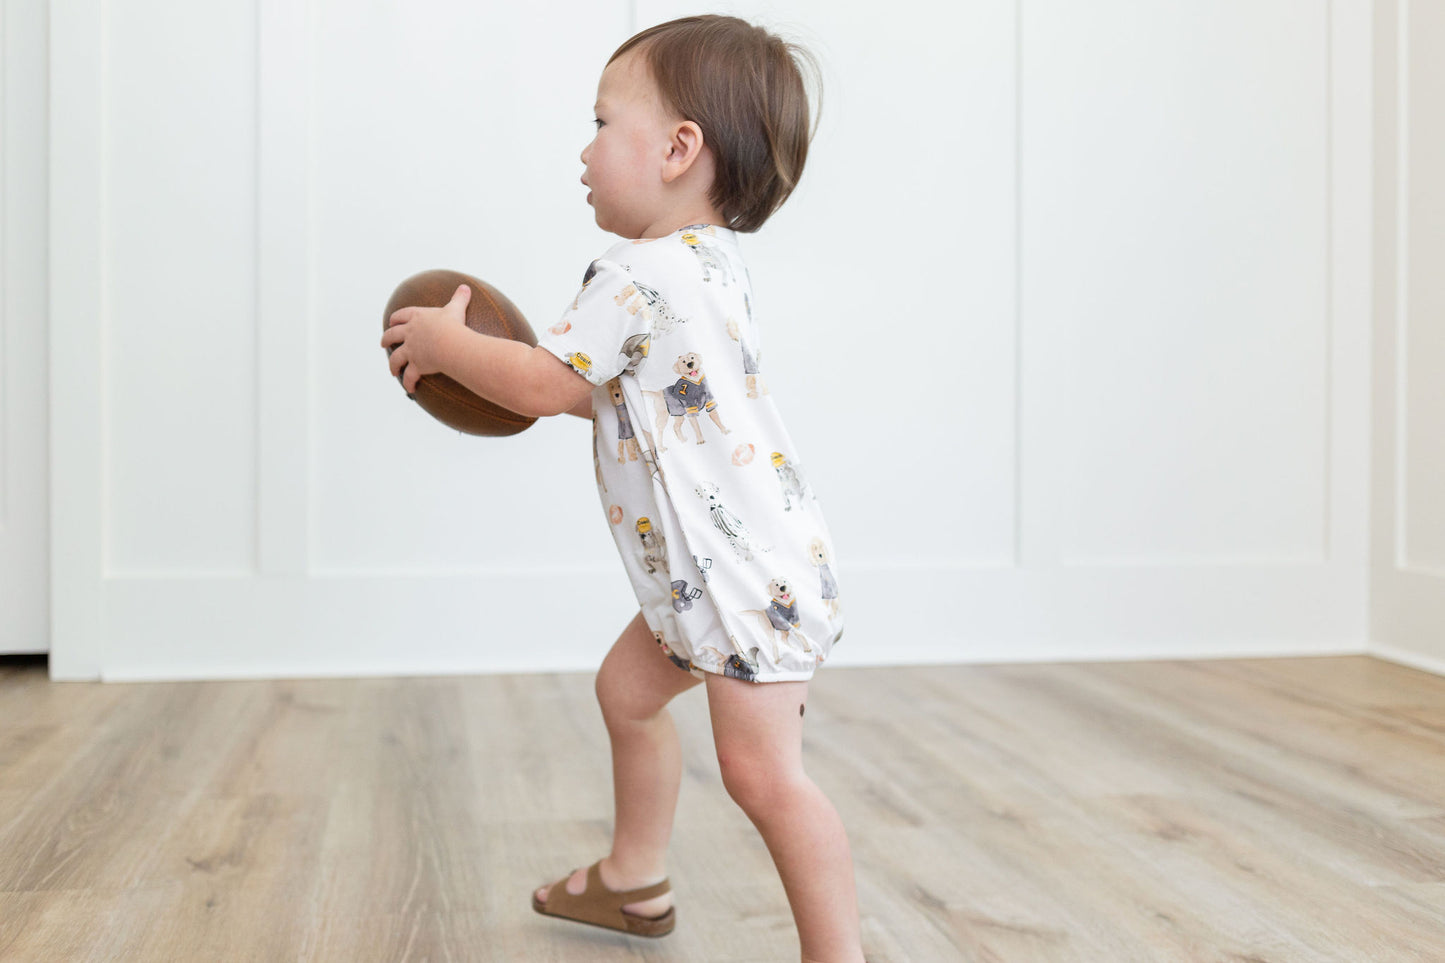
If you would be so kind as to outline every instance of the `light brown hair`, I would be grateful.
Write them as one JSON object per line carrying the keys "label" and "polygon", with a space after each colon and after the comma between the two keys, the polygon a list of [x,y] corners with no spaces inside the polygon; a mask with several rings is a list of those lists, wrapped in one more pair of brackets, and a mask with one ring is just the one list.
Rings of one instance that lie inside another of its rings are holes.
{"label": "light brown hair", "polygon": [[646,29],[626,41],[609,59],[609,64],[635,48],[648,67],[666,109],[698,124],[716,162],[716,174],[708,197],[734,230],[754,233],[788,199],[801,175],[817,120],[810,125],[808,94],[798,62],[809,65],[821,91],[821,73],[814,57],[806,49],[738,18],[714,14],[681,18]]}

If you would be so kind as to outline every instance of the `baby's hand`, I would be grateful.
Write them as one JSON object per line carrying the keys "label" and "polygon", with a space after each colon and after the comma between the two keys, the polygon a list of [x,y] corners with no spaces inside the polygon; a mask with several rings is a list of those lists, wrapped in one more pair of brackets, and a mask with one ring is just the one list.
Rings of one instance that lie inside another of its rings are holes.
{"label": "baby's hand", "polygon": [[390,351],[389,365],[392,376],[399,376],[407,393],[412,394],[421,376],[440,372],[449,354],[448,340],[455,334],[457,328],[465,329],[465,313],[470,300],[470,287],[464,284],[458,288],[450,302],[443,308],[405,307],[391,314],[380,345]]}

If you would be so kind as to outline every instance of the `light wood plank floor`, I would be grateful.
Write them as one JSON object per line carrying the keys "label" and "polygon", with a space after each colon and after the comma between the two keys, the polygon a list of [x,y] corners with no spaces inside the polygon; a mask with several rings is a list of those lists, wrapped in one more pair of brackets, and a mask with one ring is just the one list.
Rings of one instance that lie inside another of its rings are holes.
{"label": "light wood plank floor", "polygon": [[[530,889],[606,853],[612,813],[608,744],[587,674],[353,680],[101,685],[49,683],[42,666],[0,665],[0,959],[7,961],[684,961],[796,961],[797,941],[782,888],[759,836],[721,788],[701,686],[674,703],[686,769],[669,863],[680,920],[675,933],[655,942],[540,917],[529,909]],[[805,765],[842,814],[853,844],[867,956],[873,961],[1437,961],[1445,959],[1445,679],[1366,657],[1312,659],[913,668],[824,668],[812,683],[805,728]]]}

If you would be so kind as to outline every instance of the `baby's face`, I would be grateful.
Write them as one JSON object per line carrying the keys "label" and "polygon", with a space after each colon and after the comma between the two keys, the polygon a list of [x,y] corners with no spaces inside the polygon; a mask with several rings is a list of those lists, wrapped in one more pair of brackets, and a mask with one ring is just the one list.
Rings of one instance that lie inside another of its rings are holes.
{"label": "baby's face", "polygon": [[671,127],[645,63],[634,50],[605,67],[598,89],[598,102],[595,108],[598,127],[594,140],[582,151],[581,160],[587,166],[581,182],[592,190],[587,199],[594,208],[596,223],[603,229],[628,239],[641,238],[660,208],[663,164],[668,155]]}

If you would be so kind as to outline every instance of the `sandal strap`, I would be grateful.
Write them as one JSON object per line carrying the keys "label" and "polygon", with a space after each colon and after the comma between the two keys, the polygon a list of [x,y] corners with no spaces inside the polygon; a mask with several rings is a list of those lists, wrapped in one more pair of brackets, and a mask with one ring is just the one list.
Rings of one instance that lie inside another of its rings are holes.
{"label": "sandal strap", "polygon": [[587,868],[587,892],[597,889],[598,894],[603,894],[620,909],[631,902],[638,902],[671,893],[673,884],[664,879],[649,886],[640,886],[636,889],[608,889],[603,883],[603,860],[599,859]]}
{"label": "sandal strap", "polygon": [[615,891],[607,890],[600,879],[600,861],[589,868],[589,890],[594,883],[601,891],[615,897],[618,907],[664,895],[670,892],[670,880],[666,878],[657,883],[635,889],[623,891]]}
{"label": "sandal strap", "polygon": [[600,879],[599,861],[588,867],[586,888],[579,895],[567,892],[565,884],[568,877],[564,877],[549,889],[546,905],[548,914],[614,927],[619,920],[622,906],[671,892],[668,879],[652,885],[632,890],[618,892],[607,889]]}

